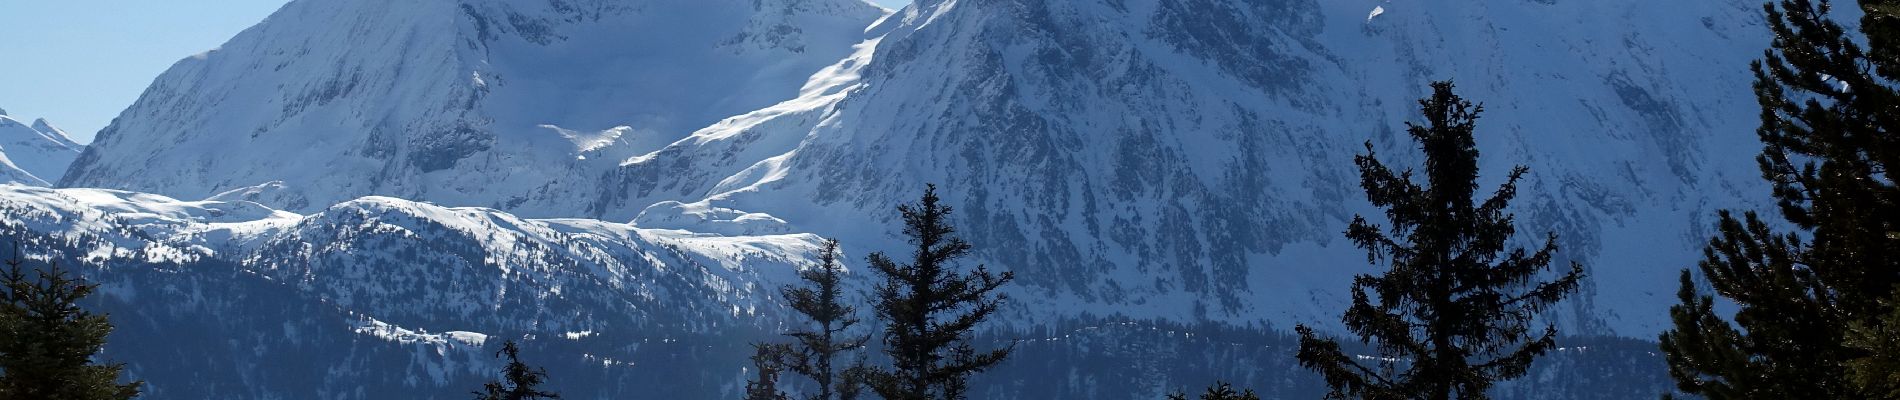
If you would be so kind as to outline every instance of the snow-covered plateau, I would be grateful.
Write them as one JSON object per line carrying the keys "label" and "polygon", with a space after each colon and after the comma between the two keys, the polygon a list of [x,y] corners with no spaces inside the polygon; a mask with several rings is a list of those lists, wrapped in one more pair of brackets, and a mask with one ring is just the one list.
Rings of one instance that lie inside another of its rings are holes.
{"label": "snow-covered plateau", "polygon": [[1431,80],[1456,80],[1461,94],[1487,106],[1477,131],[1488,185],[1516,164],[1532,169],[1513,208],[1525,244],[1557,232],[1563,260],[1583,263],[1589,275],[1581,293],[1544,318],[1567,333],[1566,346],[1506,398],[1648,397],[1669,387],[1649,340],[1667,324],[1679,270],[1693,266],[1717,208],[1760,208],[1769,193],[1754,166],[1756,114],[1747,65],[1769,43],[1756,1],[1508,0],[1449,2],[1366,0],[922,0],[896,11],[855,0],[296,0],[218,49],[185,59],[163,75],[58,177],[58,189],[0,186],[0,228],[89,266],[121,331],[108,351],[165,398],[460,397],[485,375],[493,337],[524,338],[580,396],[735,397],[743,384],[744,342],[770,337],[787,319],[775,296],[822,238],[840,238],[853,265],[870,251],[903,251],[893,208],[938,183],[982,264],[1018,274],[1010,305],[983,340],[1020,340],[1023,357],[984,379],[982,398],[1158,398],[1163,391],[1227,380],[1267,389],[1269,397],[1315,398],[1316,379],[1293,364],[1286,329],[1299,322],[1338,333],[1352,275],[1377,270],[1341,234],[1354,214],[1379,215],[1364,199],[1352,160],[1369,142],[1390,164],[1417,165],[1419,156],[1404,132]]}

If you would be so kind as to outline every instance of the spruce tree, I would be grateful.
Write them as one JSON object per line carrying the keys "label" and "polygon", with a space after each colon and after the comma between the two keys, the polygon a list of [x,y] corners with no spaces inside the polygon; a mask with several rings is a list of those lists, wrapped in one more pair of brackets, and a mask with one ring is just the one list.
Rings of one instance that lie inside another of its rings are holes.
{"label": "spruce tree", "polygon": [[970,341],[975,327],[996,312],[1006,297],[995,291],[1014,278],[1010,272],[996,274],[979,265],[968,271],[960,271],[955,261],[971,253],[972,245],[957,237],[949,221],[953,209],[941,203],[934,185],[929,185],[920,203],[900,205],[898,209],[905,224],[904,233],[914,247],[909,263],[901,264],[880,253],[869,255],[869,266],[883,278],[875,290],[875,313],[885,325],[883,333],[884,352],[892,359],[891,368],[872,371],[869,383],[872,389],[886,400],[955,400],[965,398],[967,378],[1004,361],[1014,347],[979,351]]}
{"label": "spruce tree", "polygon": [[1900,75],[1900,24],[1895,23],[1896,0],[1858,1],[1865,14],[1860,27],[1866,49],[1828,16],[1831,5],[1828,1],[1780,0],[1764,6],[1773,40],[1763,59],[1753,63],[1755,93],[1762,110],[1757,134],[1764,146],[1757,159],[1762,175],[1770,184],[1782,218],[1796,231],[1780,232],[1756,214],[1721,212],[1718,236],[1711,239],[1699,268],[1715,293],[1736,303],[1739,311],[1727,320],[1713,312],[1713,296],[1699,293],[1685,270],[1680,296],[1682,303],[1670,310],[1676,326],[1661,336],[1662,350],[1681,391],[1714,399],[1747,398],[1805,398],[1852,399],[1892,396],[1891,388],[1857,380],[1856,366],[1876,366],[1894,358],[1893,348],[1864,337],[1891,331],[1892,298],[1900,276],[1900,179],[1900,138],[1893,134],[1900,121],[1900,97],[1892,84]]}
{"label": "spruce tree", "polygon": [[[1254,391],[1250,389],[1240,392],[1235,391],[1230,384],[1223,382],[1219,382],[1216,386],[1210,387],[1199,397],[1199,400],[1261,400]],[[1178,392],[1167,396],[1167,400],[1189,400],[1186,394]]]}
{"label": "spruce tree", "polygon": [[504,341],[503,348],[496,353],[497,358],[509,360],[502,370],[503,380],[486,382],[482,391],[474,392],[477,400],[510,400],[555,399],[561,398],[557,393],[542,390],[541,386],[545,384],[548,377],[545,369],[528,366],[519,359],[519,348],[513,340]]}
{"label": "spruce tree", "polygon": [[746,395],[745,400],[791,400],[788,396],[778,389],[779,376],[784,367],[784,357],[792,350],[782,345],[754,343],[755,354],[751,357],[756,376],[747,382],[745,391]]}
{"label": "spruce tree", "polygon": [[851,400],[856,398],[862,384],[853,371],[863,368],[861,364],[840,368],[838,358],[845,353],[862,349],[871,336],[867,334],[856,335],[849,333],[859,321],[855,316],[856,308],[844,302],[842,281],[844,270],[840,257],[839,243],[835,240],[828,240],[820,256],[819,263],[799,273],[806,286],[787,286],[780,290],[790,307],[811,322],[813,328],[796,330],[787,334],[795,339],[787,353],[786,367],[789,371],[806,377],[817,383],[818,391],[805,399],[810,400]]}
{"label": "spruce tree", "polygon": [[96,285],[87,284],[50,261],[45,268],[33,271],[34,278],[29,278],[16,248],[16,256],[6,262],[6,271],[0,273],[0,286],[4,286],[0,304],[0,399],[128,399],[138,396],[142,382],[119,383],[124,364],[96,364],[93,359],[101,350],[112,327],[106,315],[93,314],[81,308],[77,303],[94,292]]}
{"label": "spruce tree", "polygon": [[1390,268],[1384,275],[1358,275],[1353,286],[1353,304],[1342,318],[1346,327],[1378,352],[1376,365],[1365,365],[1343,352],[1337,341],[1317,337],[1309,326],[1295,327],[1302,339],[1297,357],[1303,366],[1319,372],[1332,389],[1328,397],[1379,399],[1482,399],[1495,382],[1523,376],[1533,360],[1554,346],[1555,327],[1532,331],[1532,318],[1577,289],[1583,270],[1576,264],[1554,280],[1539,282],[1539,276],[1548,271],[1557,248],[1553,232],[1538,251],[1505,250],[1514,233],[1513,216],[1505,211],[1526,168],[1516,167],[1501,188],[1481,203],[1474,200],[1480,163],[1473,132],[1482,109],[1455,95],[1450,82],[1434,82],[1432,97],[1420,101],[1427,124],[1408,124],[1410,136],[1421,144],[1426,157],[1423,185],[1413,181],[1413,171],[1395,172],[1378,160],[1367,143],[1368,154],[1356,158],[1369,199],[1385,213],[1392,226],[1388,230],[1357,216],[1345,235],[1369,253],[1369,261],[1389,260]]}

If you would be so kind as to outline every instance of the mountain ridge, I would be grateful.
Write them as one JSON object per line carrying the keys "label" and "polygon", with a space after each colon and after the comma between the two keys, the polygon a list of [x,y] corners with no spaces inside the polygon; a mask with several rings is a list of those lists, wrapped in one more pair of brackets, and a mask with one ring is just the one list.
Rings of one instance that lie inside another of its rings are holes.
{"label": "mountain ridge", "polygon": [[0,110],[0,183],[12,183],[39,186],[50,186],[53,182],[57,182],[85,146],[74,141],[64,132],[51,124],[43,118],[36,118],[29,124],[8,115],[5,110]]}
{"label": "mountain ridge", "polygon": [[356,0],[298,0],[215,51],[186,59],[159,78],[114,124],[101,131],[96,146],[79,160],[61,186],[120,188],[194,198],[280,181],[282,189],[261,201],[304,212],[369,194],[424,198],[462,205],[505,206],[554,189],[644,147],[666,143],[701,125],[793,96],[804,77],[841,57],[885,11],[857,0],[699,1],[672,0],[633,4],[601,0],[540,2],[434,0],[396,3]]}

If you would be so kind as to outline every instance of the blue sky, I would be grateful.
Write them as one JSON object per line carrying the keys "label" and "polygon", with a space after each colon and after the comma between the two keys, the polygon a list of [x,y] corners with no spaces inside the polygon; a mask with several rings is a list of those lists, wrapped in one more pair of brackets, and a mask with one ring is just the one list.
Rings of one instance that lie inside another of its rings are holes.
{"label": "blue sky", "polygon": [[[0,2],[0,108],[17,118],[46,118],[82,142],[90,142],[95,133],[138,97],[152,79],[179,59],[211,49],[245,28],[256,23],[287,1],[279,0],[22,0]],[[872,0],[891,8],[908,4],[911,0]]]}

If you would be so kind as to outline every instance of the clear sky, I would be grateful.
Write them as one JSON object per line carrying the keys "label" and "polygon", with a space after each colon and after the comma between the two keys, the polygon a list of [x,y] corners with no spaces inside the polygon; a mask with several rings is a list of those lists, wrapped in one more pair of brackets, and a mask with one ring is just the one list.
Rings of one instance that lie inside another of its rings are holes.
{"label": "clear sky", "polygon": [[[0,0],[0,107],[16,118],[46,118],[82,142],[90,142],[94,134],[139,96],[152,79],[178,60],[216,47],[238,32],[260,21],[288,0]],[[912,0],[872,0],[887,7],[898,8]]]}

